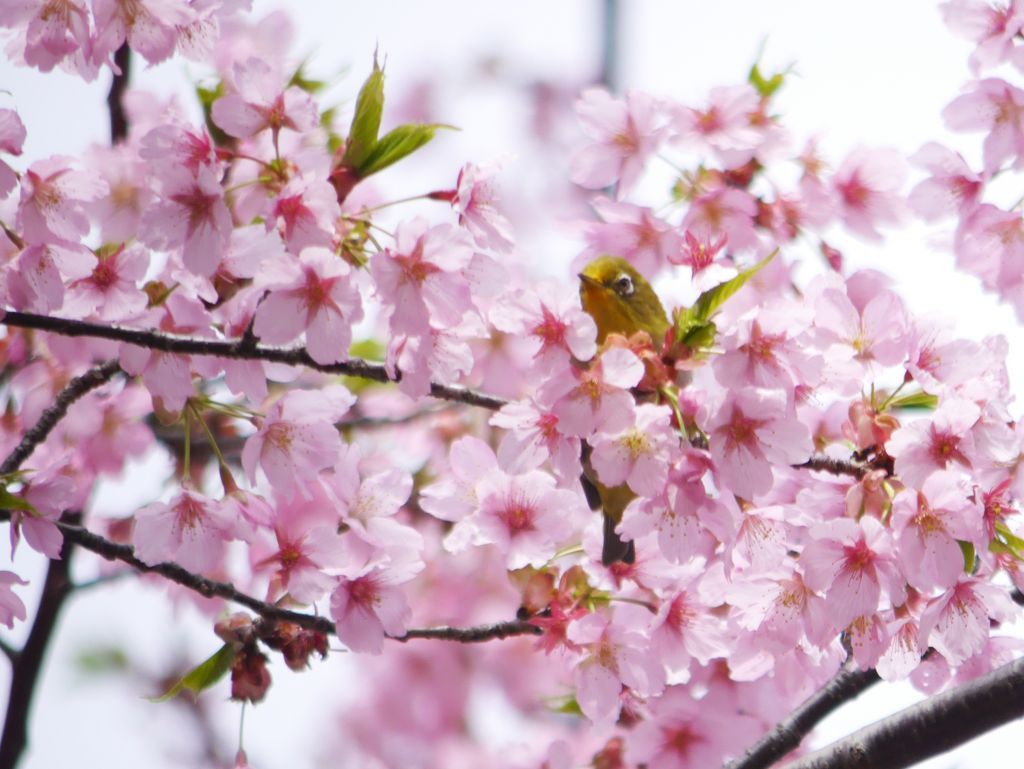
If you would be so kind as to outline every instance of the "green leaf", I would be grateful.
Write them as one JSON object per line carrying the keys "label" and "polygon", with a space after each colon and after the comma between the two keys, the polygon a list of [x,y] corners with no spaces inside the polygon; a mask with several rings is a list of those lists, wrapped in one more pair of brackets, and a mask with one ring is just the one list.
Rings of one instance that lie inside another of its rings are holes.
{"label": "green leaf", "polygon": [[0,489],[0,509],[17,510],[33,513],[37,512],[33,506],[25,500],[11,493],[5,486]]}
{"label": "green leaf", "polygon": [[691,349],[707,349],[713,345],[717,332],[717,328],[710,318],[720,307],[772,259],[778,253],[777,249],[753,266],[741,272],[733,278],[704,292],[691,307],[677,310],[674,315],[675,340]]}
{"label": "green leaf", "polygon": [[328,86],[325,81],[308,78],[305,73],[306,62],[304,61],[297,68],[289,81],[288,86],[295,86],[308,93],[312,94],[316,94],[324,90]]}
{"label": "green leaf", "polygon": [[129,668],[129,660],[124,651],[115,647],[98,647],[91,649],[84,650],[78,654],[75,660],[77,666],[82,672],[90,674],[100,674],[121,671]]}
{"label": "green leaf", "polygon": [[552,701],[551,705],[553,712],[571,715],[582,716],[583,712],[578,702],[574,696],[570,695],[563,698],[558,698]]}
{"label": "green leaf", "polygon": [[197,85],[195,89],[197,97],[203,112],[206,127],[216,146],[224,146],[229,144],[234,140],[215,124],[212,118],[212,104],[225,94],[224,82],[219,81],[213,89]]}
{"label": "green leaf", "polygon": [[938,397],[930,394],[923,391],[919,391],[900,396],[892,400],[889,404],[891,408],[933,410],[937,407],[938,401]]}
{"label": "green leaf", "polygon": [[774,73],[771,77],[767,78],[761,73],[759,63],[755,62],[748,75],[748,81],[763,98],[769,98],[775,94],[781,87],[784,83],[785,77],[785,72]]}
{"label": "green leaf", "polygon": [[976,560],[975,548],[972,542],[967,541],[957,540],[963,554],[964,562],[964,571],[969,574],[974,572]]}
{"label": "green leaf", "polygon": [[375,56],[372,70],[359,93],[343,159],[343,164],[351,168],[360,168],[364,163],[376,144],[381,121],[384,99],[384,73],[378,64]]}
{"label": "green leaf", "polygon": [[701,320],[707,320],[732,296],[776,256],[778,252],[777,248],[766,257],[753,266],[741,272],[733,278],[703,293],[691,309],[695,318]]}
{"label": "green leaf", "polygon": [[1008,526],[1004,522],[998,521],[995,526],[998,539],[1015,552],[1016,555],[1020,556],[1024,555],[1024,540],[1012,533]]}
{"label": "green leaf", "polygon": [[362,162],[355,166],[359,176],[363,178],[379,171],[410,155],[430,141],[438,128],[453,128],[442,124],[405,124],[397,127],[380,138]]}
{"label": "green leaf", "polygon": [[225,644],[210,657],[187,673],[173,685],[162,695],[150,700],[157,703],[168,701],[183,691],[188,691],[196,695],[212,686],[218,681],[230,670],[235,657],[235,648],[230,644]]}

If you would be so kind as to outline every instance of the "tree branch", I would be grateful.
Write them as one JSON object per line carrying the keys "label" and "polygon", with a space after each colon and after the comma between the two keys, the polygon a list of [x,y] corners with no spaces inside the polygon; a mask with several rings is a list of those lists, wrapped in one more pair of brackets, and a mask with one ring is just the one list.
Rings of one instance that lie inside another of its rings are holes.
{"label": "tree branch", "polygon": [[107,102],[110,121],[111,144],[114,145],[126,139],[129,131],[129,124],[124,107],[123,98],[129,83],[130,74],[131,52],[129,45],[126,41],[114,54],[114,63],[119,70],[121,74],[114,74],[111,83],[107,98]]}
{"label": "tree branch", "polygon": [[836,675],[745,752],[743,756],[730,763],[726,769],[764,769],[771,766],[788,753],[798,747],[803,739],[816,725],[837,708],[856,697],[881,679],[874,670],[863,671],[858,669],[851,657],[845,662]]}
{"label": "tree branch", "polygon": [[[18,312],[9,311],[0,321],[9,326],[37,329],[72,337],[82,336],[114,340],[168,353],[266,361],[306,367],[326,373],[352,376],[384,383],[400,380],[400,373],[395,379],[391,378],[383,365],[355,359],[332,364],[319,364],[311,358],[304,348],[283,348],[249,344],[243,340],[231,341],[193,338],[154,331]],[[507,403],[503,399],[457,386],[431,383],[430,394],[437,398],[495,410],[499,409]]]}
{"label": "tree branch", "polygon": [[794,466],[794,468],[824,471],[836,475],[844,475],[862,478],[872,468],[850,461],[836,459],[822,455],[815,455],[805,462]]}
{"label": "tree branch", "polygon": [[29,636],[23,647],[12,660],[12,672],[9,696],[0,745],[0,767],[15,767],[27,744],[27,724],[33,695],[36,690],[45,652],[54,629],[61,609],[71,590],[69,575],[72,545],[65,539],[60,559],[50,561],[44,582],[41,598]]}
{"label": "tree branch", "polygon": [[25,434],[20,442],[0,466],[0,475],[6,474],[18,469],[40,443],[42,443],[74,402],[90,391],[109,381],[120,370],[116,360],[108,360],[71,380],[57,396],[53,404],[44,411],[37,422]]}
{"label": "tree branch", "polygon": [[[121,561],[141,572],[158,574],[206,597],[219,597],[246,607],[266,619],[289,622],[313,631],[336,635],[335,625],[328,618],[293,611],[259,600],[236,589],[232,584],[208,579],[194,573],[175,563],[170,562],[148,565],[137,558],[131,546],[112,542],[77,525],[58,523],[66,542],[70,541],[107,559]],[[443,627],[408,630],[404,636],[392,638],[403,642],[414,639],[438,639],[469,643],[497,640],[519,635],[535,635],[540,633],[539,629],[522,621],[516,621],[466,628]]]}
{"label": "tree branch", "polygon": [[895,769],[908,766],[945,752],[999,726],[1024,715],[1024,658],[1020,658],[961,686],[937,695],[868,726],[825,748],[786,765],[786,769]]}

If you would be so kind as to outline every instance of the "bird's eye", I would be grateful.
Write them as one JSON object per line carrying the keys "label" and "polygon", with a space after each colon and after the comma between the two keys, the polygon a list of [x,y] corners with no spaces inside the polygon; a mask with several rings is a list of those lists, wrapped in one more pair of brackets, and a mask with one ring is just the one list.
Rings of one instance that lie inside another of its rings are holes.
{"label": "bird's eye", "polygon": [[613,285],[616,292],[623,297],[628,297],[633,295],[635,288],[632,278],[628,274],[622,273],[616,279]]}

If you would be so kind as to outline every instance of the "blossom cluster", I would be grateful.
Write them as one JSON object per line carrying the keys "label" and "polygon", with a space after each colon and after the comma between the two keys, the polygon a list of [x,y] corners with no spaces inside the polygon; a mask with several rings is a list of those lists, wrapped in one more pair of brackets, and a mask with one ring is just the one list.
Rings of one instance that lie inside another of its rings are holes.
{"label": "blossom cluster", "polygon": [[[836,237],[877,241],[911,209],[926,217],[960,216],[955,242],[961,266],[1017,302],[1014,242],[1021,215],[981,201],[987,179],[1018,163],[1015,87],[996,79],[980,80],[945,111],[952,127],[987,130],[984,170],[974,172],[952,151],[929,144],[912,159],[933,174],[904,196],[905,164],[889,149],[855,148],[832,168],[809,141],[799,149],[773,108],[782,75],[712,90],[702,105],[590,88],[575,103],[582,134],[569,162],[570,179],[594,197],[575,268],[605,253],[623,258],[648,278],[683,277],[665,339],[611,334],[599,344],[596,323],[581,307],[575,278],[539,280],[518,249],[497,199],[494,165],[469,164],[422,196],[436,215],[386,219],[386,188],[375,176],[428,142],[438,126],[406,124],[380,136],[384,75],[376,63],[354,102],[348,130],[317,102],[318,86],[286,59],[287,25],[279,15],[250,25],[236,15],[246,3],[143,3],[68,3],[56,22],[47,3],[21,3],[0,17],[14,31],[13,54],[44,71],[59,65],[90,79],[124,43],[152,63],[179,51],[212,64],[216,87],[200,89],[208,122],[197,125],[176,105],[139,92],[127,96],[130,131],[112,146],[16,166],[27,132],[15,109],[0,109],[0,299],[5,307],[3,456],[11,454],[73,376],[110,357],[125,375],[78,399],[23,465],[0,478],[8,503],[11,544],[61,558],[63,514],[79,510],[88,528],[129,544],[147,566],[172,562],[199,576],[229,581],[272,607],[320,608],[347,649],[386,658],[367,665],[373,703],[344,718],[351,743],[382,765],[479,765],[483,749],[469,743],[463,715],[484,680],[528,719],[545,751],[531,765],[717,766],[736,755],[852,658],[857,666],[931,692],[999,665],[1021,645],[1000,628],[1016,616],[1009,586],[1024,587],[1018,501],[1024,492],[1024,433],[1012,413],[1003,337],[969,341],[941,322],[914,317],[884,274],[846,270]],[[300,670],[324,639],[231,617],[216,628],[234,654],[232,694],[256,702],[271,686],[260,642]],[[157,444],[177,458],[176,477],[124,523],[95,508],[93,487]],[[387,647],[421,622],[459,626],[518,615],[538,634],[476,652]],[[992,21],[981,3],[955,0],[944,7],[953,28],[976,33],[975,70],[1018,60],[1018,10]],[[629,498],[617,532],[636,548],[633,561],[602,564],[602,521],[583,490],[596,482]],[[0,622],[24,620],[18,574],[0,571]],[[636,202],[666,157],[677,176],[655,204]],[[581,734],[542,707],[553,700],[588,723]],[[186,355],[152,339],[229,344]],[[271,354],[302,347],[307,365],[286,364]],[[473,390],[492,394],[493,414],[471,405]],[[57,322],[31,334],[22,326],[43,315]],[[440,391],[462,405],[440,409],[429,399]],[[86,330],[120,328],[120,342]]]}

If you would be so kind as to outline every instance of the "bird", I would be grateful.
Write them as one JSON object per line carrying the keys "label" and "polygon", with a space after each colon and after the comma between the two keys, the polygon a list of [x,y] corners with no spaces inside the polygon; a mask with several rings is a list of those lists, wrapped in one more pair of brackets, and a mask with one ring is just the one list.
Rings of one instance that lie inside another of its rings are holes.
{"label": "bird", "polygon": [[[628,338],[640,331],[648,332],[656,349],[660,350],[667,331],[671,324],[657,295],[646,279],[627,261],[620,257],[605,255],[596,258],[587,264],[579,274],[581,303],[583,308],[593,319],[597,328],[597,342],[602,345],[609,334],[619,334]],[[606,567],[620,561],[631,565],[635,560],[635,547],[632,541],[624,542],[615,530],[622,517],[624,509],[635,496],[626,484],[610,488],[600,483],[584,455],[585,470],[581,478],[591,509],[602,508],[604,524],[602,562]]]}

